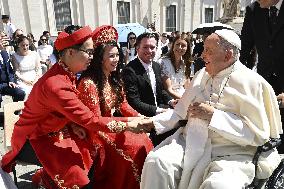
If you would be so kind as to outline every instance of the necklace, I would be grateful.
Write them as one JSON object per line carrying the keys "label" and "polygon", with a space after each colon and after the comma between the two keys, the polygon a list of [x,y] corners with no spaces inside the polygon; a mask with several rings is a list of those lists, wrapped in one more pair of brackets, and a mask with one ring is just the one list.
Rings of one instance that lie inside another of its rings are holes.
{"label": "necklace", "polygon": [[[233,63],[232,68],[229,74],[226,79],[225,83],[220,91],[218,95],[217,102],[215,103],[218,103],[223,92],[225,87],[226,87],[227,84],[229,80],[234,69],[234,65]],[[213,77],[210,85],[210,93],[209,100],[209,104],[210,106],[212,102],[213,88]]]}

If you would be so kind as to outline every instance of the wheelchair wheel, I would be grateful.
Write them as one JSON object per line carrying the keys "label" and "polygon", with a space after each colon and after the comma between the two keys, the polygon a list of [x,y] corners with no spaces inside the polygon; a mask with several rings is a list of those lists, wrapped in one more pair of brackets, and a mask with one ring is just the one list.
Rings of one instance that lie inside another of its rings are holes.
{"label": "wheelchair wheel", "polygon": [[281,162],[278,166],[274,171],[272,175],[270,177],[265,186],[265,189],[283,189],[284,187],[284,161],[283,158]]}

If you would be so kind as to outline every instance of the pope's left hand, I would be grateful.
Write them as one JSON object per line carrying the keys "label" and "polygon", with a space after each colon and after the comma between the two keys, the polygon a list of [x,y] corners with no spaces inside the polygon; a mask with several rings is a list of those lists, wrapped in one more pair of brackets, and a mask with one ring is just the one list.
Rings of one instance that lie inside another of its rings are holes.
{"label": "pope's left hand", "polygon": [[215,108],[212,106],[208,104],[195,102],[194,104],[189,106],[188,111],[189,115],[194,118],[197,118],[210,121],[213,115],[214,111]]}

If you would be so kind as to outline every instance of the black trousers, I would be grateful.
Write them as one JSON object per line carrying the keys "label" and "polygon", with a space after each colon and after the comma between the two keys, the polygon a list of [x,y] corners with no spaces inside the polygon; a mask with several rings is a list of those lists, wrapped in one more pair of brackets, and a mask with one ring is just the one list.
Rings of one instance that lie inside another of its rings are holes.
{"label": "black trousers", "polygon": [[33,149],[29,141],[27,140],[26,142],[20,151],[16,158],[16,160],[27,163],[37,165],[42,167],[42,166],[37,157],[34,150]]}
{"label": "black trousers", "polygon": [[13,88],[9,87],[9,85],[8,84],[4,84],[3,86],[2,84],[1,91],[0,102],[2,102],[2,95],[7,95],[12,96],[13,101],[15,102],[24,100],[25,96],[25,92],[22,89],[18,88]]}
{"label": "black trousers", "polygon": [[[273,87],[273,91],[274,89],[276,95],[278,95],[284,92],[284,83],[282,75],[280,78],[279,74],[271,74],[270,76],[265,78],[268,82]],[[280,154],[284,154],[284,134],[283,134],[279,137],[281,137],[281,144],[277,149]],[[281,108],[280,106],[280,112],[281,116],[282,126],[283,132],[284,130],[284,108]]]}

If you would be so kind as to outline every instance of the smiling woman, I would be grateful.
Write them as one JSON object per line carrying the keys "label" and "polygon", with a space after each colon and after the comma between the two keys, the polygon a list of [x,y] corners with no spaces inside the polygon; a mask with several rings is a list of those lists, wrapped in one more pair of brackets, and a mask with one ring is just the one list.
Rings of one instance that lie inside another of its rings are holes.
{"label": "smiling woman", "polygon": [[[83,72],[79,82],[78,89],[80,93],[79,97],[85,105],[89,107],[95,115],[107,117],[120,116],[138,116],[138,113],[130,107],[125,98],[122,82],[120,76],[120,71],[116,69],[119,61],[119,48],[116,41],[117,39],[115,29],[109,26],[103,26],[96,30],[94,39],[95,43],[95,47],[94,58],[87,70]],[[118,134],[114,133],[104,132],[89,133],[88,135],[91,142],[88,148],[93,159],[97,161],[96,168],[96,173],[94,177],[96,188],[103,189],[115,188],[118,189],[139,189],[140,176],[143,164],[147,154],[152,148],[152,143],[146,134],[137,134],[127,131]],[[115,34],[107,37],[106,37],[109,33]],[[92,150],[95,146],[96,151]]]}
{"label": "smiling woman", "polygon": [[30,51],[29,48],[29,41],[27,37],[22,35],[17,39],[17,51],[11,56],[12,60],[13,69],[14,69],[16,77],[16,80],[20,88],[24,90],[26,94],[26,98],[30,93],[34,85],[41,76],[42,72],[41,71],[40,58],[37,52],[35,51]]}
{"label": "smiling woman", "polygon": [[185,85],[189,82],[189,78],[187,78],[185,73],[186,69],[190,69],[190,65],[186,65],[185,62],[188,61],[186,58],[191,57],[191,52],[190,41],[188,41],[188,39],[177,36],[173,41],[173,46],[170,51],[170,52],[160,59],[161,67],[162,80],[165,88],[168,92],[173,98],[177,99],[181,98],[181,97],[185,90]]}

